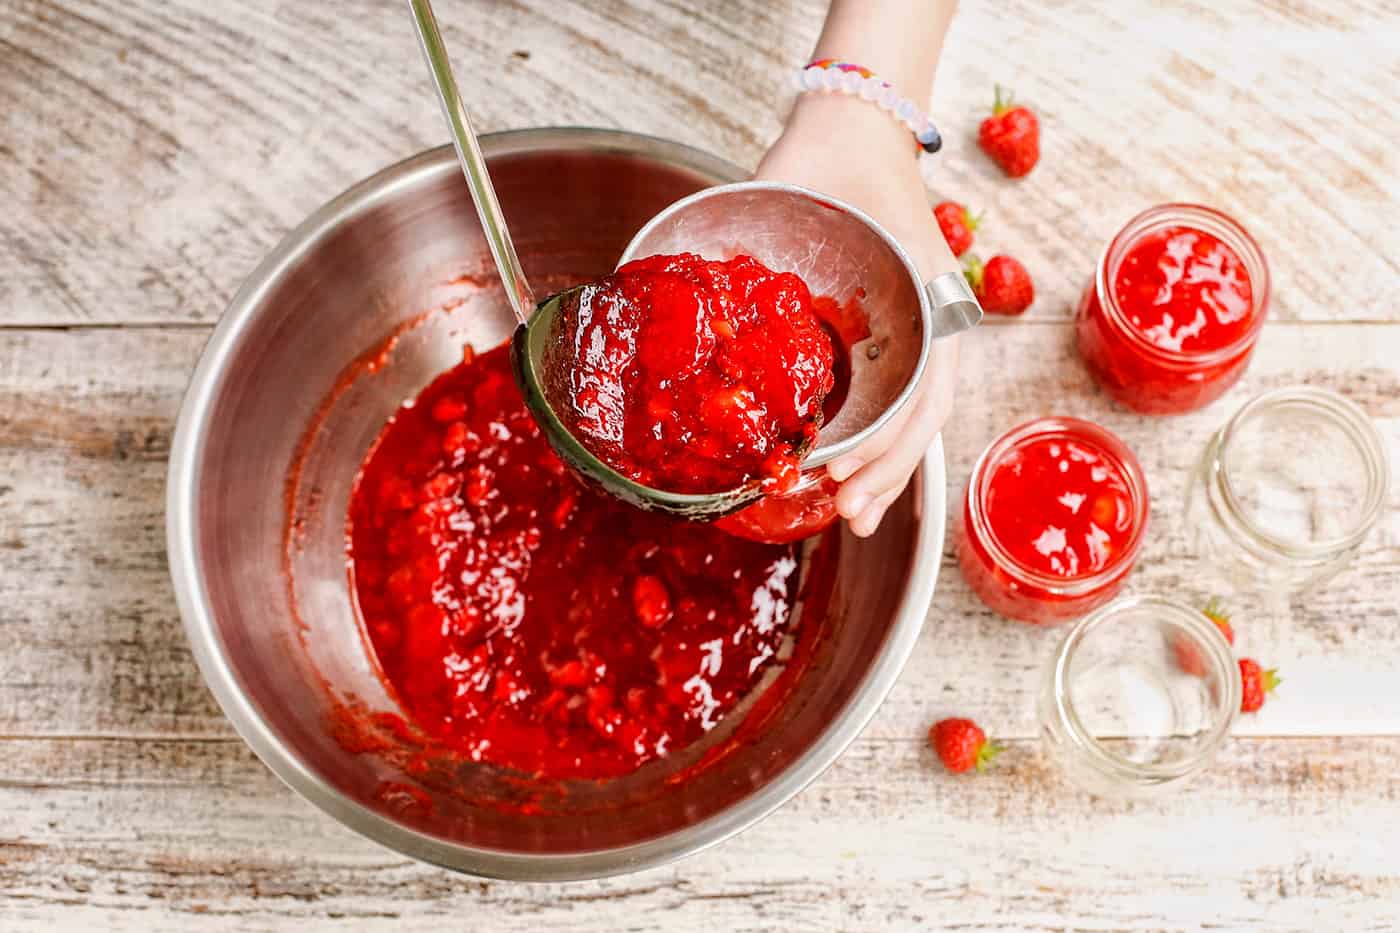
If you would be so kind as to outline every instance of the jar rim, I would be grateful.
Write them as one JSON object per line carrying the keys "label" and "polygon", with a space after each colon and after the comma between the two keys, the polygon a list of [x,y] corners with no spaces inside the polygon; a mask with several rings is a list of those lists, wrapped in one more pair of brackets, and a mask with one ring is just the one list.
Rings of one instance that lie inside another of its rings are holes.
{"label": "jar rim", "polygon": [[[1259,544],[1287,557],[1306,560],[1326,558],[1358,545],[1379,518],[1387,499],[1390,473],[1385,447],[1373,422],[1355,402],[1331,390],[1301,385],[1284,387],[1259,394],[1241,406],[1219,431],[1207,468],[1218,483],[1222,500],[1232,519]],[[1324,416],[1341,429],[1362,456],[1367,472],[1367,497],[1357,510],[1358,519],[1347,533],[1329,539],[1302,542],[1277,535],[1253,521],[1245,509],[1227,465],[1230,442],[1237,437],[1244,426],[1263,413],[1292,405],[1302,405]]]}
{"label": "jar rim", "polygon": [[[1117,435],[1094,423],[1081,418],[1049,416],[1025,422],[1005,432],[990,443],[979,456],[972,469],[967,490],[967,510],[976,536],[1000,569],[1021,582],[1057,596],[1073,597],[1094,591],[1120,575],[1133,564],[1143,542],[1150,509],[1147,481],[1141,465],[1131,450]],[[1045,573],[1025,565],[1010,554],[997,538],[984,511],[985,494],[982,488],[989,479],[992,467],[1014,448],[1037,438],[1058,435],[1086,438],[1114,460],[1129,488],[1134,512],[1134,529],[1128,543],[1104,568],[1086,576],[1067,578]]]}
{"label": "jar rim", "polygon": [[[1096,266],[1095,287],[1108,320],[1135,348],[1165,365],[1183,368],[1207,367],[1226,362],[1245,352],[1256,342],[1266,316],[1271,283],[1267,262],[1258,244],[1242,225],[1223,212],[1204,205],[1185,202],[1171,202],[1146,209],[1129,220],[1105,247]],[[1110,282],[1110,267],[1139,239],[1152,229],[1167,226],[1189,226],[1215,236],[1235,251],[1249,272],[1252,316],[1249,327],[1227,346],[1204,351],[1175,351],[1164,348],[1147,339],[1130,321],[1120,306]]]}
{"label": "jar rim", "polygon": [[[1242,692],[1242,678],[1231,647],[1219,628],[1200,611],[1175,600],[1158,596],[1146,595],[1120,598],[1097,610],[1075,624],[1062,641],[1054,657],[1052,672],[1052,695],[1055,715],[1078,750],[1083,751],[1101,772],[1124,779],[1162,783],[1184,778],[1194,773],[1210,761],[1228,734],[1239,712]],[[1085,727],[1073,705],[1068,684],[1068,670],[1075,650],[1090,633],[1123,615],[1149,607],[1169,617],[1172,623],[1184,629],[1205,648],[1207,662],[1221,673],[1225,692],[1220,705],[1226,711],[1213,726],[1199,747],[1188,757],[1165,764],[1136,762],[1113,753]]]}

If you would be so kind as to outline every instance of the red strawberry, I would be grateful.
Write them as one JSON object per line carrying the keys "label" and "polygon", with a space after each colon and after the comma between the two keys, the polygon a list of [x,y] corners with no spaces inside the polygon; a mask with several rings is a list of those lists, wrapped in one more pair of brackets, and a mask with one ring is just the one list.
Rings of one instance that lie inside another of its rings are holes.
{"label": "red strawberry", "polygon": [[1003,749],[987,742],[984,732],[972,720],[961,718],[951,718],[938,721],[929,731],[930,743],[946,768],[953,773],[963,773],[975,768],[980,772]]}
{"label": "red strawberry", "polygon": [[1012,96],[1008,91],[1004,101],[1002,88],[997,85],[993,115],[984,119],[979,128],[978,145],[1011,177],[1022,177],[1033,169],[1039,159],[1039,127],[1036,115],[1024,106],[1012,106]]}
{"label": "red strawberry", "polygon": [[984,264],[974,256],[964,261],[964,272],[975,294],[986,312],[1010,315],[1016,315],[1025,311],[1034,302],[1034,288],[1031,278],[1022,264],[1009,256],[997,255]]}
{"label": "red strawberry", "polygon": [[963,206],[955,202],[947,201],[938,204],[932,209],[941,232],[955,256],[962,256],[973,244],[973,233],[980,224],[980,215],[975,217]]}
{"label": "red strawberry", "polygon": [[[1173,648],[1177,665],[1183,672],[1197,676],[1204,676],[1206,672],[1205,664],[1197,648],[1188,637],[1182,635],[1176,637],[1173,642]],[[1213,597],[1202,610],[1203,615],[1215,624],[1230,645],[1234,644],[1235,636],[1229,621],[1229,616],[1218,599]]]}
{"label": "red strawberry", "polygon": [[1258,711],[1264,703],[1267,694],[1273,690],[1281,681],[1275,669],[1263,670],[1257,662],[1248,658],[1239,659],[1239,664],[1242,681],[1242,691],[1241,712],[1252,713]]}
{"label": "red strawberry", "polygon": [[669,591],[660,579],[651,575],[641,575],[635,581],[633,589],[633,603],[637,618],[647,628],[659,628],[671,619],[673,613]]}

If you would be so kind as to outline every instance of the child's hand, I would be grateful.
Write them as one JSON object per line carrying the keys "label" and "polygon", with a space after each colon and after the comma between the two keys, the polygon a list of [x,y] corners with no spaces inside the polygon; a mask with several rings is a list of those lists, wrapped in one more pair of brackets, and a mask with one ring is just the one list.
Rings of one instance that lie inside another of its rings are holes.
{"label": "child's hand", "polygon": [[[869,102],[850,97],[806,95],[800,99],[786,130],[761,161],[756,177],[811,188],[858,207],[884,226],[909,252],[925,282],[942,273],[961,270],[934,222],[916,160],[914,143],[909,132]],[[828,474],[842,484],[835,503],[855,534],[866,537],[874,532],[888,507],[901,492],[951,410],[956,379],[957,337],[935,341],[924,377],[911,400],[881,430],[854,451],[828,465]]]}

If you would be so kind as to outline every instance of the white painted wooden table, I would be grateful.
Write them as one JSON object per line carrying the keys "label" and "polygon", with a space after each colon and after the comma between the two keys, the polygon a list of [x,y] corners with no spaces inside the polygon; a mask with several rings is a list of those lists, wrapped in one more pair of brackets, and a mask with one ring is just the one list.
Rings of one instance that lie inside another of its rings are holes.
{"label": "white painted wooden table", "polygon": [[[210,327],[243,276],[302,216],[361,176],[445,138],[402,4],[388,0],[217,4],[186,0],[4,0],[0,13],[0,929],[261,929],[393,921],[487,930],[1034,929],[1384,929],[1400,919],[1400,524],[1393,504],[1356,565],[1323,594],[1266,619],[1240,607],[1241,648],[1283,668],[1287,683],[1191,793],[1151,804],[1097,804],[1059,784],[1035,749],[1032,713],[1034,674],[1056,636],[996,620],[971,597],[949,559],[914,659],[876,721],[827,775],[772,818],[725,846],[673,866],[607,882],[533,887],[472,881],[412,863],[355,836],[283,788],[237,739],[198,678],[176,615],[163,557],[162,491],[169,435],[184,382]],[[959,412],[947,430],[951,495],[958,494],[976,451],[1010,423],[1049,412],[1091,416],[1120,432],[1138,451],[1153,485],[1157,520],[1132,589],[1197,597],[1177,508],[1187,466],[1212,428],[1251,393],[1300,380],[1346,392],[1376,419],[1400,462],[1400,118],[1400,10],[1392,0],[1242,0],[1156,4],[1145,0],[965,2],[940,73],[935,110],[950,144],[924,167],[931,191],[988,210],[980,250],[1014,252],[1035,274],[1040,299],[1025,320],[992,322],[966,342]],[[809,49],[823,10],[818,0],[512,0],[442,0],[439,11],[467,87],[494,89],[478,106],[483,129],[590,123],[668,136],[752,165],[779,128],[789,73]],[[1168,199],[1205,200],[1246,221],[1274,265],[1274,313],[1245,382],[1210,410],[1170,421],[1136,418],[1106,402],[1073,356],[1066,318],[1101,244],[1137,209]],[[1004,182],[970,141],[994,80],[1012,85],[1042,114],[1043,164],[1022,184]],[[978,716],[1012,746],[995,773],[970,780],[942,775],[922,742],[928,722],[951,711]]]}

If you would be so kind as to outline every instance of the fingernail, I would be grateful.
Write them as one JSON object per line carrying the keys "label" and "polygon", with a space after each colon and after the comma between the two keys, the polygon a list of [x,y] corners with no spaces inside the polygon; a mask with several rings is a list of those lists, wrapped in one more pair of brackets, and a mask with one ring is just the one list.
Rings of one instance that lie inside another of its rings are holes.
{"label": "fingernail", "polygon": [[870,504],[872,500],[871,496],[864,494],[860,494],[853,498],[842,511],[843,515],[849,519],[853,519],[861,515]]}
{"label": "fingernail", "polygon": [[857,536],[862,538],[869,537],[875,530],[878,526],[878,518],[872,521],[872,516],[868,513],[862,513],[855,520],[850,523],[851,530]]}
{"label": "fingernail", "polygon": [[876,532],[884,516],[893,497],[887,495],[879,499],[876,503],[859,515],[856,522],[860,525],[860,537],[869,537]]}

